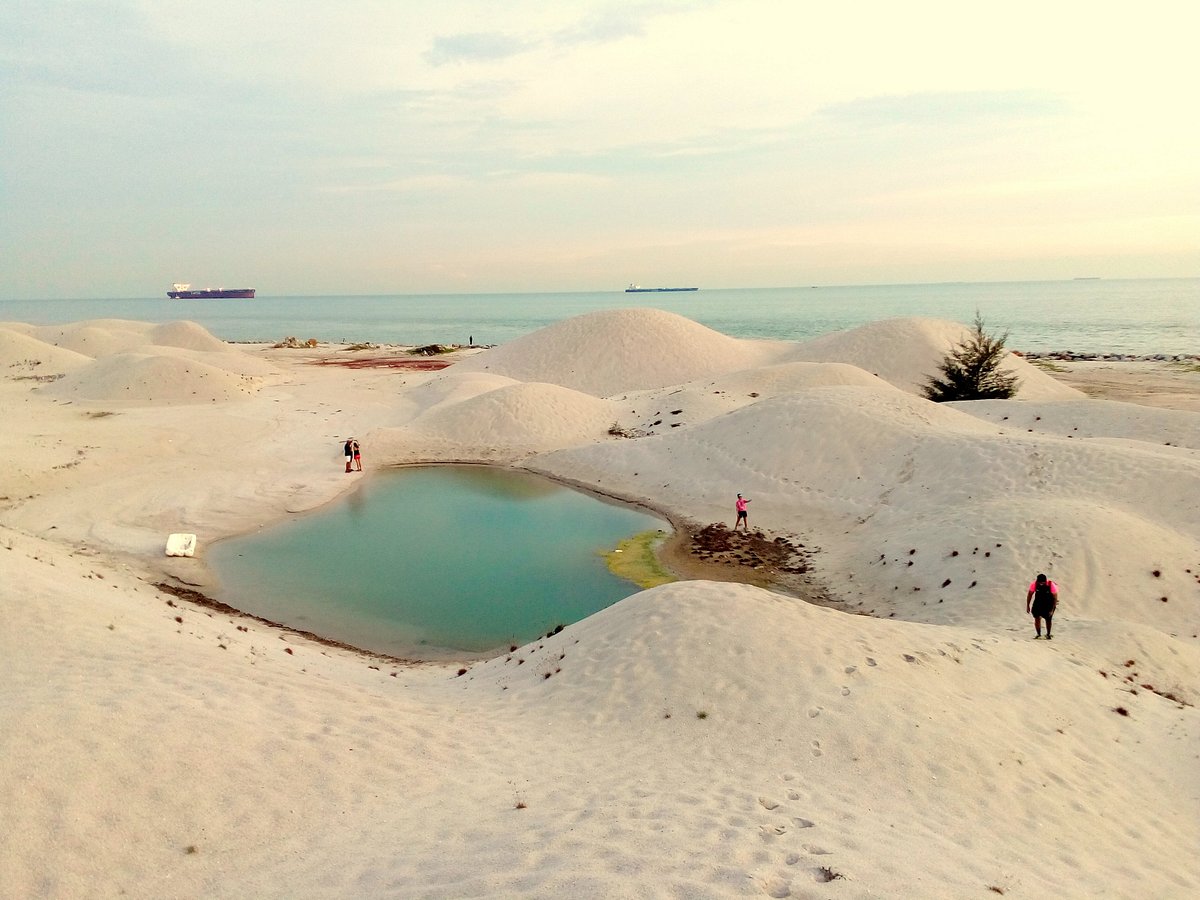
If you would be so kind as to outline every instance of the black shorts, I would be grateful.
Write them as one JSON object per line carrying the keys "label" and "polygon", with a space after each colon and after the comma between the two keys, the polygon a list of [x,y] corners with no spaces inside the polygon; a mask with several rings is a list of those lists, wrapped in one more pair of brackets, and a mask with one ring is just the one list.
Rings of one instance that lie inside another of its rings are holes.
{"label": "black shorts", "polygon": [[1054,611],[1054,603],[1035,602],[1032,607],[1032,616],[1038,618],[1051,618]]}
{"label": "black shorts", "polygon": [[741,510],[737,512],[737,517],[739,520],[744,519],[748,519],[748,510]]}

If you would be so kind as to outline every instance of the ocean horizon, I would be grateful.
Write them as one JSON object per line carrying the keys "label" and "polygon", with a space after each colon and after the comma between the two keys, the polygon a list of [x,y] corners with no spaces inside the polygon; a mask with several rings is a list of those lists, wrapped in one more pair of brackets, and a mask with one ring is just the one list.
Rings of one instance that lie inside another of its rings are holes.
{"label": "ocean horizon", "polygon": [[1065,281],[947,282],[928,284],[848,285],[765,288],[720,288],[676,293],[574,292],[274,296],[260,288],[256,299],[168,300],[164,292],[158,297],[91,299],[0,300],[0,321],[45,325],[92,319],[128,319],[153,322],[194,321],[226,341],[276,341],[288,336],[325,342],[369,342],[408,345],[439,343],[501,344],[565,318],[606,309],[645,307],[669,310],[732,337],[801,341],[882,319],[913,316],[971,323],[978,312],[990,333],[1008,333],[1007,347],[1026,352],[1072,352],[1085,354],[1174,355],[1200,353],[1200,278],[1130,279],[1079,278]]}

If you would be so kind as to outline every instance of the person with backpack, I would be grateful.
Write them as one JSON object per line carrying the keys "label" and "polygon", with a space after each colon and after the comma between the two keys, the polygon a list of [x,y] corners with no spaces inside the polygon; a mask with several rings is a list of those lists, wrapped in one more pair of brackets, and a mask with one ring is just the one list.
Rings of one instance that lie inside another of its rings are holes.
{"label": "person with backpack", "polygon": [[345,470],[346,474],[352,472],[352,466],[354,459],[355,452],[354,450],[355,442],[353,438],[349,438],[344,442]]}
{"label": "person with backpack", "polygon": [[1034,582],[1029,585],[1027,596],[1027,614],[1033,614],[1036,632],[1035,639],[1041,639],[1041,620],[1045,618],[1046,628],[1046,639],[1051,641],[1052,618],[1058,602],[1058,587],[1056,583],[1048,579],[1046,575],[1038,573]]}

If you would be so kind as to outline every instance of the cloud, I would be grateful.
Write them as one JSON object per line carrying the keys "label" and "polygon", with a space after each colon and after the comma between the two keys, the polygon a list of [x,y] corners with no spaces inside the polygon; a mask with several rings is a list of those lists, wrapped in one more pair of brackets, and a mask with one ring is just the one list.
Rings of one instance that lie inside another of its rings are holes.
{"label": "cloud", "polygon": [[507,59],[532,50],[537,46],[536,42],[511,34],[499,32],[475,32],[436,36],[430,50],[426,52],[425,58],[431,65],[438,66],[455,63],[489,62]]}
{"label": "cloud", "polygon": [[184,84],[193,71],[182,65],[149,31],[146,18],[135,11],[92,3],[46,3],[37,16],[23,11],[23,4],[0,4],[0,77],[8,84],[130,96],[161,97]]}
{"label": "cloud", "polygon": [[581,44],[605,43],[629,37],[642,35],[644,31],[642,20],[645,14],[639,10],[611,9],[590,15],[571,26],[556,33],[555,39],[558,44],[566,46]]}

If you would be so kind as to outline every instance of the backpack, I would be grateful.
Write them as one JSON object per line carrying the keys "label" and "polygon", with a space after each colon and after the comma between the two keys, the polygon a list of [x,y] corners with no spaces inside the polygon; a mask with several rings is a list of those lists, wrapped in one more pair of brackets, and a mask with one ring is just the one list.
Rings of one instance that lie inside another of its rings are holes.
{"label": "backpack", "polygon": [[1053,605],[1056,599],[1051,589],[1051,583],[1048,579],[1045,584],[1035,584],[1035,599],[1041,603]]}

